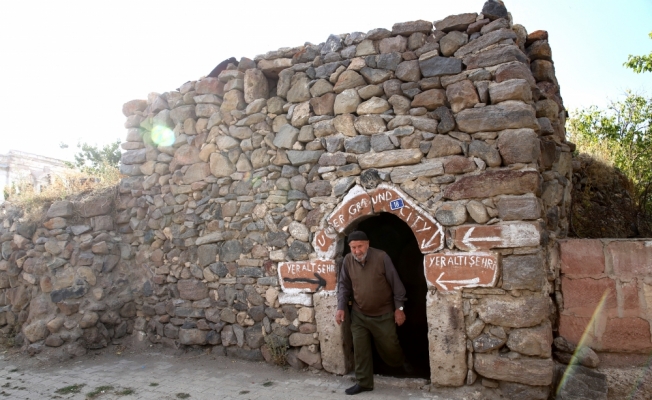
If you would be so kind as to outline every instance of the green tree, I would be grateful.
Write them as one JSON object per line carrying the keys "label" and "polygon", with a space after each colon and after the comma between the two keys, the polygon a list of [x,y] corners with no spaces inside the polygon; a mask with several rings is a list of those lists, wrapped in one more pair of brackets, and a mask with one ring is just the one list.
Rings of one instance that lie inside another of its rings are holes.
{"label": "green tree", "polygon": [[[75,163],[69,163],[70,168],[75,168],[92,175],[96,175],[106,173],[107,169],[114,170],[118,169],[121,156],[120,145],[121,141],[118,138],[116,141],[103,146],[91,145],[85,142],[76,144],[79,151],[74,155]],[[61,143],[60,148],[68,148],[67,144]]]}
{"label": "green tree", "polygon": [[572,114],[568,124],[570,139],[577,144],[581,151],[598,157],[620,169],[635,184],[639,205],[641,211],[652,211],[652,145],[652,97],[648,98],[629,92],[624,100],[610,103],[606,110],[601,110],[594,106],[576,111]]}
{"label": "green tree", "polygon": [[[628,61],[624,63],[624,66],[633,70],[637,73],[646,72],[652,72],[652,51],[647,55],[638,56],[630,55],[628,57]],[[652,40],[652,32],[650,32],[649,36]]]}

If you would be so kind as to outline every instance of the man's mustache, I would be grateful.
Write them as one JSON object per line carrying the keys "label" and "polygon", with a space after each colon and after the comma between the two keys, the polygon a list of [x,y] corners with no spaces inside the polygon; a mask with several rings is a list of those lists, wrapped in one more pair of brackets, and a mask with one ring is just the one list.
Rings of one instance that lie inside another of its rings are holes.
{"label": "man's mustache", "polygon": [[359,257],[355,255],[357,254],[353,254],[353,257],[359,262],[361,262],[365,260],[366,258],[367,252],[366,252]]}

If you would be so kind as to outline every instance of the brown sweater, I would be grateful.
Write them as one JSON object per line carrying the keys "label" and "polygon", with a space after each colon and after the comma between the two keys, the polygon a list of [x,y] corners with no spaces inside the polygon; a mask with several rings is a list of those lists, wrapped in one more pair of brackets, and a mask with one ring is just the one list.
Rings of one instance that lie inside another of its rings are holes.
{"label": "brown sweater", "polygon": [[384,251],[369,247],[364,264],[356,261],[352,254],[346,254],[340,273],[338,288],[338,310],[344,310],[351,296],[353,297],[353,309],[368,316],[379,316],[391,312],[402,306],[406,300],[404,287],[389,256]]}

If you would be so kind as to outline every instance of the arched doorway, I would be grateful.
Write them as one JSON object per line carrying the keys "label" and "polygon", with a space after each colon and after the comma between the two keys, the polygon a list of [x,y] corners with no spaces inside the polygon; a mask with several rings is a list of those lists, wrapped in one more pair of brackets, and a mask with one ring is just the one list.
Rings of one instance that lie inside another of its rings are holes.
{"label": "arched doorway", "polygon": [[[339,326],[332,317],[337,309],[336,285],[338,265],[343,254],[349,253],[345,245],[346,235],[356,228],[366,230],[372,239],[372,246],[384,248],[394,255],[399,274],[409,288],[406,296],[415,303],[409,306],[411,310],[420,314],[409,318],[418,325],[414,330],[403,328],[400,335],[411,362],[417,366],[426,365],[421,369],[417,368],[418,376],[427,377],[430,368],[430,378],[433,384],[445,386],[462,386],[467,376],[466,342],[461,292],[445,293],[433,290],[427,290],[424,256],[441,251],[445,244],[445,233],[443,228],[431,214],[393,184],[383,183],[368,189],[355,185],[321,221],[312,241],[317,256],[316,260],[307,262],[306,270],[311,271],[321,266],[329,271],[325,279],[330,289],[316,291],[312,298],[302,299],[307,303],[314,302],[323,366],[327,371],[342,374],[348,373],[354,365],[350,329],[347,320]],[[418,250],[401,256],[401,251],[413,246],[416,241]],[[400,249],[394,243],[402,243],[400,238],[408,240]],[[289,271],[279,265],[279,275],[282,280],[282,271]],[[390,217],[382,214],[394,215],[400,222]],[[413,332],[426,332],[423,337]],[[427,321],[427,330],[423,325],[423,321]],[[390,371],[389,375],[402,375]]]}
{"label": "arched doorway", "polygon": [[[386,252],[392,260],[405,287],[408,300],[405,305],[406,322],[397,331],[401,345],[405,353],[406,359],[414,368],[413,372],[409,374],[386,365],[374,350],[374,373],[393,376],[430,378],[430,371],[428,346],[428,329],[426,313],[426,296],[428,291],[423,268],[423,255],[420,250],[417,240],[409,226],[400,218],[395,215],[383,212],[360,222],[355,229],[366,232],[370,242],[370,246],[380,249]],[[346,244],[343,254],[351,252]]]}

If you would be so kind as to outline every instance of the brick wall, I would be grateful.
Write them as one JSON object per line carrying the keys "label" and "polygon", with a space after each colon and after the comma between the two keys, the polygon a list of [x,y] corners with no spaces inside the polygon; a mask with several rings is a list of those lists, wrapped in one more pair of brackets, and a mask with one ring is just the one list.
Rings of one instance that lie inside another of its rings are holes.
{"label": "brick wall", "polygon": [[[561,289],[563,298],[563,305],[560,317],[559,334],[577,345],[585,331],[590,346],[595,350],[609,352],[645,352],[652,349],[650,326],[652,319],[652,240],[573,239],[560,242]],[[605,299],[601,307],[600,302],[604,295]]]}

